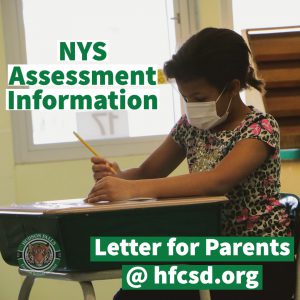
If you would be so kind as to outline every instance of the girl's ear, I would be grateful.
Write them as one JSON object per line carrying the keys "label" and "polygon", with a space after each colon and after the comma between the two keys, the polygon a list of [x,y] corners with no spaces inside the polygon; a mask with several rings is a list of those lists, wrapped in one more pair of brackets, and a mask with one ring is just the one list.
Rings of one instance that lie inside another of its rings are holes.
{"label": "girl's ear", "polygon": [[228,90],[230,94],[231,92],[231,94],[233,97],[239,94],[241,86],[240,81],[241,80],[235,79],[233,80],[232,80],[230,84]]}

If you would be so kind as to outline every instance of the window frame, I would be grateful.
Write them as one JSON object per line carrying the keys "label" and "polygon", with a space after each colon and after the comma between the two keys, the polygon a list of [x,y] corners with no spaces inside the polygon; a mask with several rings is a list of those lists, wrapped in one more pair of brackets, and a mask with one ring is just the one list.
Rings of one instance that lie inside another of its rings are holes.
{"label": "window frame", "polygon": [[[78,142],[71,142],[35,145],[33,141],[32,120],[30,111],[10,111],[12,120],[12,125],[14,148],[15,162],[18,164],[81,159],[89,158],[92,155]],[[6,59],[7,64],[26,64],[26,53],[25,34],[22,9],[22,0],[1,0]],[[90,141],[90,144],[97,149],[98,148],[100,153],[107,157],[137,155],[145,155],[150,153],[159,146],[165,137],[165,135],[156,135],[152,136],[119,138],[108,140],[100,140]],[[175,22],[175,27],[177,47],[192,34],[198,30],[198,23],[197,13],[198,11],[197,0],[179,1],[181,0],[174,0],[174,18],[170,18]],[[178,104],[176,108],[182,111],[182,105]]]}

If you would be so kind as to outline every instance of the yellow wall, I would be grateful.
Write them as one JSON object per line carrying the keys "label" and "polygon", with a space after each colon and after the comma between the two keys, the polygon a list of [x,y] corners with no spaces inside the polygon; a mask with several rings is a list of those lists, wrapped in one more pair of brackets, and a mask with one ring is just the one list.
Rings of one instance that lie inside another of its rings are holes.
{"label": "yellow wall", "polygon": [[293,161],[287,162],[289,161],[282,162],[281,177],[281,182],[282,186],[281,191],[284,192],[298,194],[296,195],[300,196],[300,162],[299,160],[297,161]]}
{"label": "yellow wall", "polygon": [[[0,98],[1,107],[0,105],[0,167],[0,205],[9,204],[15,200],[16,191],[15,180],[15,170],[13,156],[12,135],[10,119],[10,114],[4,111],[3,110],[4,97],[3,92],[5,89],[5,75],[3,71],[6,69],[5,59],[3,45],[3,39],[2,22],[0,22],[0,91],[1,89]],[[9,299],[7,300],[17,299],[16,288],[21,284],[15,268],[7,266],[0,256],[0,300]],[[0,12],[1,10],[1,1],[0,3]]]}
{"label": "yellow wall", "polygon": [[[14,202],[19,203],[45,200],[75,198],[84,197],[89,190],[93,182],[91,177],[90,164],[89,160],[68,161],[47,163],[15,165],[13,154],[12,131],[10,113],[4,110],[4,106],[5,100],[4,95],[6,75],[3,71],[6,70],[6,65],[4,51],[2,21],[0,18],[0,86],[1,90],[0,97],[1,104],[0,111],[0,205],[6,205]],[[42,299],[46,300],[75,299],[73,300],[82,299],[82,295],[79,286],[74,283],[39,279],[35,284],[30,299],[33,300]],[[17,268],[9,266],[0,258],[0,300],[12,300],[17,299],[18,290],[20,286],[22,279],[17,273]],[[282,168],[282,190],[286,192],[292,192],[300,195],[300,186],[299,182],[300,174],[300,162],[284,162]],[[220,26],[220,8],[218,0],[199,0],[199,7],[200,13],[199,22],[201,27],[212,26]],[[112,299],[112,295],[121,285],[120,280],[111,280],[95,283],[96,294],[99,299],[108,300]],[[121,168],[127,168],[138,165],[145,159],[144,155],[134,157],[125,157],[113,158],[120,163]],[[187,172],[186,164],[182,164],[176,171],[175,174],[179,174]]]}

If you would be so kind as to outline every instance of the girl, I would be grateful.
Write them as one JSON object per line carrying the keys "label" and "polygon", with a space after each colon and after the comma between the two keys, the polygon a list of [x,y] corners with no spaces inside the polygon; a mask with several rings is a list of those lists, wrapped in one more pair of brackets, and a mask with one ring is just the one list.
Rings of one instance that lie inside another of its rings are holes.
{"label": "girl", "polygon": [[[139,197],[149,197],[160,198],[165,197],[225,195],[230,199],[222,208],[222,234],[229,236],[287,236],[291,234],[288,217],[285,209],[279,202],[280,183],[279,132],[278,124],[272,116],[258,111],[254,108],[245,105],[239,95],[240,91],[252,87],[263,93],[264,83],[255,77],[254,70],[249,62],[250,51],[242,37],[233,31],[226,29],[206,28],[191,37],[165,65],[164,70],[167,77],[175,79],[180,93],[185,101],[185,113],[175,125],[161,146],[152,153],[140,167],[123,171],[115,163],[111,164],[103,159],[92,157],[94,176],[96,183],[85,201],[90,203],[105,200],[116,201]],[[211,291],[212,299],[253,299],[257,300],[276,299],[287,300],[291,298],[293,287],[293,263],[264,263],[263,291]],[[151,291],[139,291],[127,292],[120,290],[115,299],[200,299],[197,291]],[[182,176],[167,177],[186,157],[190,173]],[[111,172],[109,165],[117,171],[117,176]]]}

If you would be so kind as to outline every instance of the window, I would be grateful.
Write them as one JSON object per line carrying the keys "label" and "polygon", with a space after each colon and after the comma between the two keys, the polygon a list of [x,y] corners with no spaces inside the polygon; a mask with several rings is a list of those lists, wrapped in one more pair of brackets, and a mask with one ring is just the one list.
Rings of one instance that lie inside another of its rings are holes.
{"label": "window", "polygon": [[298,0],[242,0],[244,1],[236,0],[232,0],[232,4],[233,26],[235,31],[239,32],[243,29],[276,27],[291,26],[300,25],[300,1]]}
{"label": "window", "polygon": [[[115,0],[89,0],[85,1],[75,0],[47,0],[43,1],[29,0],[4,0],[3,13],[8,63],[48,64],[57,63],[57,40],[106,40],[109,48],[107,63],[112,64],[155,64],[162,68],[164,61],[168,60],[176,50],[176,46],[196,29],[195,6],[195,1],[150,0],[146,1],[132,0],[121,1]],[[116,111],[82,112],[52,111],[12,112],[13,118],[16,154],[17,163],[38,161],[81,158],[91,156],[78,143],[72,134],[73,130],[78,131],[85,139],[92,140],[91,144],[99,148],[99,152],[106,156],[142,154],[148,153],[158,145],[179,117],[181,113],[179,96],[174,92],[170,84],[158,86],[160,90],[160,109],[156,111]]]}

